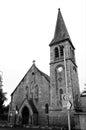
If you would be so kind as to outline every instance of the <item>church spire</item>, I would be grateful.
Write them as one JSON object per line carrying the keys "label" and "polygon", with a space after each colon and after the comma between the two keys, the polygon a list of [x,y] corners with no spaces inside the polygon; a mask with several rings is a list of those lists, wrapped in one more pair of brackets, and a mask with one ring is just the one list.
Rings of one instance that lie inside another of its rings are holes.
{"label": "church spire", "polygon": [[58,15],[56,25],[54,36],[53,40],[51,41],[50,46],[55,43],[60,42],[67,39],[71,41],[70,38],[69,34],[67,30],[66,26],[61,13],[60,9],[58,9]]}

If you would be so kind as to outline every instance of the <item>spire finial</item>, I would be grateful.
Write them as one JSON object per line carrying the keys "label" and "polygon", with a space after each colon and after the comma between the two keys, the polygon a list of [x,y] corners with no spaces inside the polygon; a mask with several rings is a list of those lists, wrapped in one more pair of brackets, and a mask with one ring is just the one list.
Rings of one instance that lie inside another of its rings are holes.
{"label": "spire finial", "polygon": [[60,8],[58,8],[58,11],[60,11]]}
{"label": "spire finial", "polygon": [[34,66],[36,61],[34,60],[33,60],[33,61]]}

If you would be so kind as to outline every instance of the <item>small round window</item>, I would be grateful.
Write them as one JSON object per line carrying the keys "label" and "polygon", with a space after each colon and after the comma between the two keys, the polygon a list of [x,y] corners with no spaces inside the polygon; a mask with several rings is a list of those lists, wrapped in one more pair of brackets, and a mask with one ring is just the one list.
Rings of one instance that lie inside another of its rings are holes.
{"label": "small round window", "polygon": [[58,73],[59,72],[62,72],[63,71],[63,67],[61,66],[57,68]]}

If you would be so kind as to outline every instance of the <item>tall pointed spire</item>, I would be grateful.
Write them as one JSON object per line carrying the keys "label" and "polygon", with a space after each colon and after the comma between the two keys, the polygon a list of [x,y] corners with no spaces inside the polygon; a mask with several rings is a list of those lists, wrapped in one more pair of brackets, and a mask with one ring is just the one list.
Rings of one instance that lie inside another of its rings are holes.
{"label": "tall pointed spire", "polygon": [[60,42],[64,40],[69,39],[71,42],[69,34],[67,30],[66,26],[61,13],[60,9],[58,9],[58,15],[56,25],[54,36],[53,40],[51,41],[50,46],[55,43]]}

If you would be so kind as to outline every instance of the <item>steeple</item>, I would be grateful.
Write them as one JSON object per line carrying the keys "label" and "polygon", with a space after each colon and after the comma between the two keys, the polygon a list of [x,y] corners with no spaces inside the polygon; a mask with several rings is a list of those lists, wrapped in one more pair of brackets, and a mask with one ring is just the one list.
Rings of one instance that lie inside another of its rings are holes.
{"label": "steeple", "polygon": [[[75,49],[72,43],[69,35],[64,21],[61,13],[59,8],[58,13],[58,15],[56,25],[54,37],[51,43],[50,44],[50,88],[51,92],[50,96],[51,98],[50,102],[50,106],[52,109],[51,115],[55,114],[55,109],[56,111],[56,113],[63,110],[64,111],[67,106],[64,105],[62,95],[66,95],[68,91],[68,95],[70,95],[71,96],[70,101],[72,104],[71,110],[77,109],[77,105],[79,111],[79,104],[78,106],[80,99],[79,85],[78,83],[77,66],[75,60]],[[66,81],[66,85],[65,83]]]}
{"label": "steeple", "polygon": [[58,9],[58,15],[56,25],[54,36],[53,40],[51,41],[50,46],[54,44],[62,41],[68,39],[71,43],[70,37],[68,32],[64,21],[61,13],[60,9]]}

